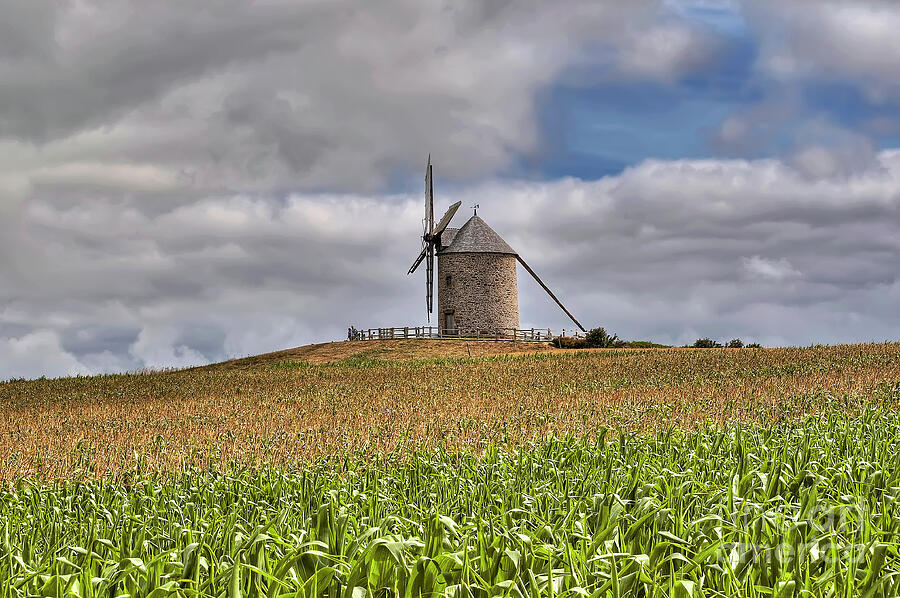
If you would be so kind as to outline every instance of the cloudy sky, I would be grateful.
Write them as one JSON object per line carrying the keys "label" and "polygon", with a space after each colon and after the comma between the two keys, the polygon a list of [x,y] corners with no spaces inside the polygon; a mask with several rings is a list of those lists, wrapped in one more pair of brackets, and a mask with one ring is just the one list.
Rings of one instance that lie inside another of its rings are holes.
{"label": "cloudy sky", "polygon": [[[424,160],[430,151],[435,164],[437,211],[460,199],[459,226],[478,202],[481,216],[523,255],[585,325],[603,325],[625,338],[682,344],[703,336],[776,345],[900,339],[900,101],[900,4],[885,1],[565,0],[554,1],[399,0],[374,4],[361,0],[153,0],[0,0],[0,379],[185,366],[343,337],[351,322],[359,327],[424,324],[424,273],[405,275],[420,244]],[[554,303],[520,270],[521,321],[524,327],[572,327]]]}

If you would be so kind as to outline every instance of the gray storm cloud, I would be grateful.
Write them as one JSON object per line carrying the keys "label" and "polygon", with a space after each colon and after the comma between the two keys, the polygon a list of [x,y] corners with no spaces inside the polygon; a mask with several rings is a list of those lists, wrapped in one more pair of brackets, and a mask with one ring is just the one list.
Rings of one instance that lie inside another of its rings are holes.
{"label": "gray storm cloud", "polygon": [[[821,127],[783,160],[646,161],[602,180],[510,181],[511,165],[542,152],[537,99],[554,82],[590,72],[594,86],[605,77],[671,83],[714,62],[720,40],[673,17],[668,2],[387,2],[374,12],[367,2],[227,1],[214,5],[178,2],[76,2],[0,0],[0,340],[0,378],[184,366],[340,337],[347,326],[405,325],[424,321],[422,280],[404,274],[418,249],[422,200],[405,182],[419,177],[425,155],[432,151],[437,167],[439,202],[480,203],[484,218],[521,252],[585,323],[608,326],[622,336],[682,344],[702,334],[779,344],[896,338],[899,154],[875,149],[865,137]],[[835,64],[875,80],[885,59],[873,45],[883,39],[865,10],[893,11],[887,4],[855,3],[863,15],[847,22],[867,39],[859,68],[846,57]],[[571,326],[540,289],[519,272],[523,326]],[[820,54],[814,45],[785,48],[766,36],[759,69],[807,63]],[[777,108],[740,115],[720,132],[721,142],[739,147],[756,121],[772,120]],[[783,27],[799,27],[795,12],[770,8]],[[822,28],[832,27],[830,16],[815,12]]]}
{"label": "gray storm cloud", "polygon": [[[8,37],[0,44],[0,138],[49,145],[36,156],[25,153],[23,162],[70,161],[85,151],[97,160],[151,162],[160,177],[182,175],[200,187],[265,190],[278,186],[373,191],[410,166],[409,155],[442,154],[445,178],[489,174],[537,148],[536,93],[571,63],[582,59],[597,38],[622,47],[621,62],[641,61],[641,48],[630,49],[642,29],[654,26],[662,2],[651,0],[625,4],[572,0],[563,3],[385,2],[374,10],[365,2],[227,1],[213,5],[168,1],[107,3],[3,0],[0,4]],[[683,32],[677,39],[679,46],[690,46],[690,36]],[[622,21],[632,24],[627,32],[620,30]]]}

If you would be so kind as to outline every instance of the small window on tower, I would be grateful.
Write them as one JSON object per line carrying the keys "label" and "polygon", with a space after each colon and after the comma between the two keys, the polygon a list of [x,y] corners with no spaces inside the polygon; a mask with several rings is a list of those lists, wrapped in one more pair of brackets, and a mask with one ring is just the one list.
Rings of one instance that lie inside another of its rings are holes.
{"label": "small window on tower", "polygon": [[446,286],[448,287],[452,285],[452,277],[451,275],[447,275],[445,279]]}

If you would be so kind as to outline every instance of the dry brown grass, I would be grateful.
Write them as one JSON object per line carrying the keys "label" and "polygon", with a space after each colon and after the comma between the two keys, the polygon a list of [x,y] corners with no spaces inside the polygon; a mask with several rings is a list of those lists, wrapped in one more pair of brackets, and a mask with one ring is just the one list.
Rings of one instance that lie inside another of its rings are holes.
{"label": "dry brown grass", "polygon": [[318,365],[353,358],[400,361],[420,359],[479,357],[537,352],[559,351],[547,343],[523,342],[510,341],[506,342],[474,340],[453,340],[439,339],[417,340],[398,340],[379,341],[345,341],[314,344],[225,362],[208,367],[216,369],[249,369],[285,360],[302,361]]}
{"label": "dry brown grass", "polygon": [[[96,476],[135,468],[170,471],[192,466],[220,468],[233,463],[290,465],[356,451],[370,453],[439,446],[478,450],[490,443],[520,444],[549,433],[591,435],[603,426],[652,431],[674,425],[687,428],[733,420],[767,423],[833,409],[854,409],[881,396],[896,397],[900,371],[900,344],[749,350],[613,350],[545,352],[480,358],[414,359],[441,350],[432,340],[379,347],[363,343],[335,343],[340,346],[301,349],[205,368],[172,372],[0,383],[0,478]],[[507,344],[470,343],[470,351],[508,350]],[[330,362],[315,366],[313,359]]]}

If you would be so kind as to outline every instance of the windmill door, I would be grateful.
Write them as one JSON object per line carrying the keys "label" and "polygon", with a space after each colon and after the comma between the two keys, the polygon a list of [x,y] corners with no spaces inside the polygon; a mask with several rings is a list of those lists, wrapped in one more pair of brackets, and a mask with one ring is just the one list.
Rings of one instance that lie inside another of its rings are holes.
{"label": "windmill door", "polygon": [[453,312],[445,313],[444,332],[446,334],[453,335],[457,334],[455,318]]}

